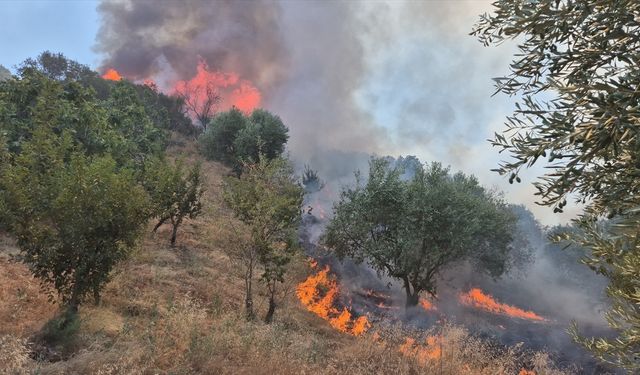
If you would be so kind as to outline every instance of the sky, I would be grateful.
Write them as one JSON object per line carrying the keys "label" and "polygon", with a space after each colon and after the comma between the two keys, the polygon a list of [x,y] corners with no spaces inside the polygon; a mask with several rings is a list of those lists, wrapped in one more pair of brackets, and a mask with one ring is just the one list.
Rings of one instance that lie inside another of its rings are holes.
{"label": "sky", "polygon": [[[513,101],[502,95],[492,96],[494,89],[491,78],[505,74],[514,51],[514,43],[496,47],[485,47],[468,35],[479,14],[491,11],[490,2],[486,0],[401,2],[351,2],[347,9],[353,16],[344,19],[343,10],[332,3],[327,8],[321,3],[283,1],[282,22],[287,23],[287,46],[291,49],[289,59],[300,66],[290,74],[301,78],[289,80],[284,94],[275,93],[270,103],[295,125],[306,117],[321,116],[325,108],[305,106],[308,101],[323,100],[330,106],[331,90],[346,90],[358,113],[357,120],[350,114],[330,120],[338,123],[332,130],[350,126],[341,122],[364,123],[357,132],[341,132],[333,144],[337,148],[347,148],[357,134],[368,131],[377,134],[374,147],[363,147],[362,151],[395,156],[415,155],[424,161],[438,160],[456,170],[475,174],[484,185],[502,190],[509,202],[525,204],[544,225],[552,225],[565,222],[577,212],[570,207],[564,215],[552,214],[551,209],[535,205],[531,180],[543,171],[538,168],[523,174],[523,184],[509,185],[506,179],[489,170],[496,167],[501,157],[486,140],[503,127],[504,117],[513,110]],[[34,57],[44,50],[63,53],[68,57],[98,69],[102,61],[95,42],[102,20],[97,1],[67,0],[63,1],[3,0],[0,4],[0,64],[10,69],[28,57]],[[301,140],[320,136],[328,130],[313,125],[292,129],[292,153],[307,147]],[[335,38],[348,34],[350,41],[343,50],[329,51],[332,45],[340,46]],[[338,22],[329,27],[330,20],[339,18],[340,22],[354,24],[346,27]],[[287,111],[293,105],[303,109],[294,114]],[[336,65],[340,71],[327,71],[326,66]],[[350,69],[340,69],[356,57]],[[332,82],[326,74],[333,74],[339,82]],[[323,89],[328,92],[323,96],[312,94]],[[357,75],[347,87],[342,83]],[[181,4],[167,0],[164,4]],[[326,9],[335,7],[334,13]],[[316,55],[318,49],[326,51]]]}

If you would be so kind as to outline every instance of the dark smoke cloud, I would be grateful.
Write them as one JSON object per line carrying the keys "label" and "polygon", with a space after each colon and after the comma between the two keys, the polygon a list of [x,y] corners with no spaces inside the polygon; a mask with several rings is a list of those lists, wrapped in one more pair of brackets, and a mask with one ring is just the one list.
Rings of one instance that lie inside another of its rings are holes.
{"label": "dark smoke cloud", "polygon": [[355,2],[265,1],[142,1],[102,2],[98,8],[102,18],[102,25],[97,38],[96,50],[104,55],[102,69],[115,68],[126,76],[141,79],[154,76],[157,82],[191,79],[199,59],[203,58],[211,69],[238,73],[242,79],[248,79],[261,91],[264,106],[281,116],[290,129],[290,153],[296,164],[311,163],[329,183],[351,179],[355,169],[365,169],[370,154],[384,151],[384,131],[355,104],[353,94],[362,84],[365,68],[365,56],[360,36],[367,31],[367,25],[358,18],[360,4]]}
{"label": "dark smoke cloud", "polygon": [[198,59],[203,58],[213,68],[223,71],[233,71],[250,80],[263,89],[269,89],[282,79],[288,67],[288,49],[283,43],[280,27],[281,9],[277,4],[267,1],[207,1],[203,0],[165,1],[137,0],[133,1],[104,1],[97,7],[103,21],[97,37],[96,50],[104,55],[101,69],[115,68],[128,77],[143,79],[163,72],[167,65],[180,79],[191,78],[195,73]]}

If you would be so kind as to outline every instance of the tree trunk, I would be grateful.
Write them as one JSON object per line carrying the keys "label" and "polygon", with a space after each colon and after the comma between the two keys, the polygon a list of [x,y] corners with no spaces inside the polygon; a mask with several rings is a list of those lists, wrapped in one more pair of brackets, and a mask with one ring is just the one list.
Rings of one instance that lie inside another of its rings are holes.
{"label": "tree trunk", "polygon": [[276,303],[276,292],[277,280],[270,280],[267,285],[269,293],[269,303],[268,310],[266,314],[264,319],[265,323],[270,324],[273,320],[274,313],[277,306]]}
{"label": "tree trunk", "polygon": [[266,324],[270,324],[273,320],[274,313],[276,308],[275,296],[272,293],[269,298],[269,305],[267,313],[264,320]]}
{"label": "tree trunk", "polygon": [[403,279],[406,295],[407,296],[406,303],[406,308],[417,306],[419,302],[419,294],[420,290],[419,290],[414,287],[412,288],[411,282],[409,281],[408,277],[404,276]]}
{"label": "tree trunk", "polygon": [[100,292],[98,287],[97,287],[93,289],[94,302],[95,306],[98,306],[100,303]]}
{"label": "tree trunk", "polygon": [[77,290],[74,288],[72,295],[66,307],[66,309],[63,315],[63,319],[60,325],[60,329],[65,329],[70,323],[74,321],[77,315],[79,307],[79,296]]}
{"label": "tree trunk", "polygon": [[158,231],[157,230],[160,226],[164,224],[164,222],[169,218],[164,218],[160,219],[158,223],[154,226],[153,231],[154,233]]}
{"label": "tree trunk", "polygon": [[250,280],[246,281],[246,290],[245,305],[245,309],[246,319],[249,321],[254,320],[255,316],[253,309],[252,290],[252,282],[253,281]]}
{"label": "tree trunk", "polygon": [[254,261],[252,255],[247,264],[247,267],[245,273],[245,290],[246,294],[245,299],[245,309],[246,319],[250,321],[254,319],[255,317],[253,309],[252,290],[253,266]]}
{"label": "tree trunk", "polygon": [[177,234],[177,230],[180,223],[178,222],[176,222],[173,226],[172,234],[170,242],[172,247],[175,247],[176,240]]}

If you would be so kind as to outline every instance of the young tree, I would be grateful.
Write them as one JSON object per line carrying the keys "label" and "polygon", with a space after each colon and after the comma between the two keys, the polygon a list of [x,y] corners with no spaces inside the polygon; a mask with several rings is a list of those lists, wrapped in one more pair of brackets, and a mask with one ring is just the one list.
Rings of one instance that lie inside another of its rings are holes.
{"label": "young tree", "polygon": [[194,219],[201,213],[202,207],[201,197],[204,192],[201,179],[201,164],[196,164],[186,172],[182,161],[177,161],[173,166],[161,159],[156,159],[146,165],[143,183],[151,198],[153,215],[159,220],[152,231],[156,232],[161,225],[168,221],[172,224],[171,245],[175,246],[178,228],[185,218]]}
{"label": "young tree", "polygon": [[[592,252],[585,262],[611,280],[608,292],[613,304],[607,318],[619,335],[612,339],[586,339],[575,336],[600,359],[632,371],[640,369],[640,315],[637,282],[640,277],[640,215],[639,153],[640,132],[637,88],[640,84],[640,2],[632,0],[577,1],[547,0],[532,2],[497,0],[495,13],[482,16],[473,33],[486,45],[496,45],[508,39],[517,39],[519,51],[508,76],[496,79],[498,92],[520,97],[515,113],[507,118],[506,129],[494,137],[493,144],[509,154],[511,159],[501,164],[498,172],[510,175],[510,182],[520,181],[519,171],[535,164],[543,164],[550,169],[535,185],[542,204],[553,207],[555,212],[562,211],[570,194],[587,205],[585,212],[577,222],[583,231],[558,237],[589,248]],[[597,221],[604,215],[614,218],[618,225],[602,228]]]}
{"label": "young tree", "polygon": [[388,160],[375,158],[371,160],[368,180],[364,185],[357,174],[358,183],[356,187],[343,190],[339,201],[334,207],[334,217],[328,225],[324,237],[324,243],[341,258],[348,256],[360,262],[367,261],[377,272],[402,280],[407,296],[407,307],[417,305],[421,291],[436,296],[436,277],[441,270],[452,263],[467,260],[474,262],[491,275],[498,276],[504,272],[514,231],[514,218],[509,209],[496,195],[482,188],[474,177],[459,173],[452,175],[438,163],[425,166],[420,165],[411,179],[403,181],[400,177],[404,171],[399,168],[390,168]]}
{"label": "young tree", "polygon": [[257,262],[263,267],[261,281],[265,283],[269,294],[269,307],[264,319],[267,323],[271,322],[277,305],[276,297],[278,284],[283,282],[287,267],[297,247],[296,233],[301,214],[303,191],[293,174],[293,170],[285,158],[268,159],[262,156],[256,164],[246,164],[243,169],[243,174],[237,178],[231,177],[226,180],[224,191],[224,198],[238,219],[247,225],[250,231],[250,249],[242,253],[247,256],[245,278],[245,308],[248,319],[253,319],[252,277]]}
{"label": "young tree", "polygon": [[119,169],[109,156],[92,158],[77,152],[68,133],[59,138],[48,129],[40,128],[34,132],[33,139],[24,145],[23,152],[0,169],[0,192],[3,210],[0,218],[4,227],[16,238],[21,251],[20,257],[43,282],[52,286],[67,306],[68,319],[73,316],[82,302],[91,294],[98,303],[100,291],[107,281],[114,265],[125,257],[134,244],[148,216],[148,197],[137,183],[131,170]]}

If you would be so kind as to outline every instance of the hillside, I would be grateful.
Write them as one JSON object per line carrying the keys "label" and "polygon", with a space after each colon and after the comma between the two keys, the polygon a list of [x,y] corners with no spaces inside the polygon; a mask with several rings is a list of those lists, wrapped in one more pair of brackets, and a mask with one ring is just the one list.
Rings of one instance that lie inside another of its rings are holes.
{"label": "hillside", "polygon": [[[418,373],[451,374],[562,374],[551,368],[545,354],[525,354],[518,348],[501,350],[468,335],[463,329],[446,325],[439,331],[413,338],[399,326],[376,324],[364,335],[357,337],[337,332],[325,321],[305,310],[296,298],[295,288],[310,272],[307,258],[301,254],[295,259],[273,324],[267,325],[260,321],[246,322],[242,314],[243,288],[241,265],[234,261],[233,255],[246,231],[223,205],[221,194],[222,177],[229,171],[219,163],[203,161],[203,173],[206,187],[203,216],[185,223],[178,233],[177,248],[169,247],[169,226],[161,227],[157,234],[151,234],[152,222],[131,258],[117,266],[98,306],[88,303],[80,308],[79,325],[52,334],[47,324],[56,314],[57,306],[48,302],[38,283],[25,266],[9,259],[17,251],[10,237],[2,237],[0,244],[0,367],[2,374],[271,374],[360,374],[383,373],[410,374]],[[198,160],[195,143],[174,134],[168,154],[191,163]],[[259,317],[267,308],[263,290],[258,285],[256,303]]]}

